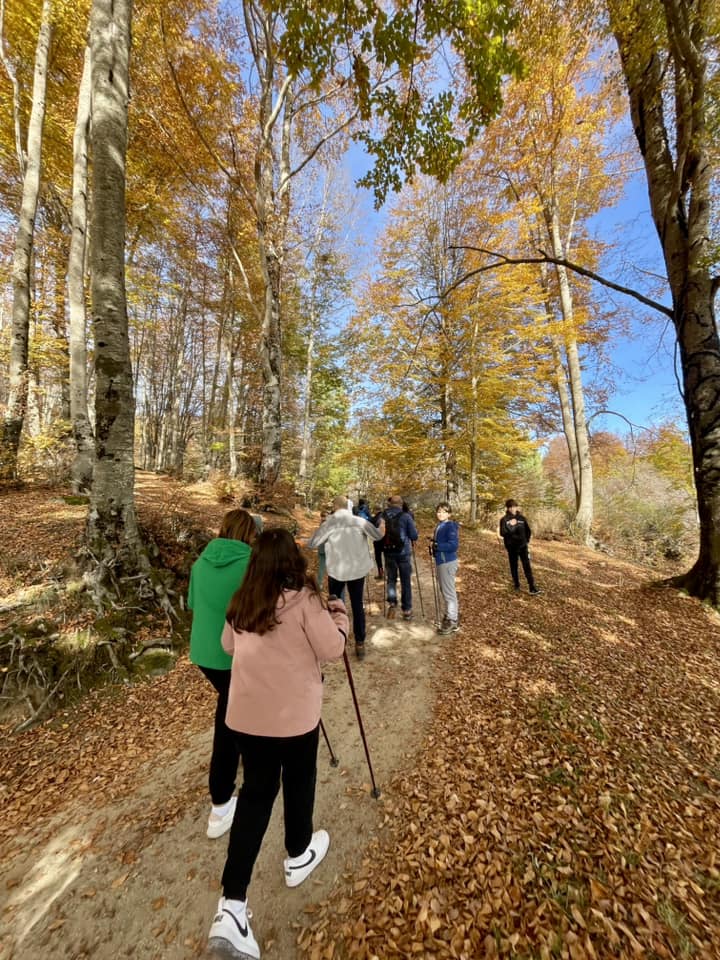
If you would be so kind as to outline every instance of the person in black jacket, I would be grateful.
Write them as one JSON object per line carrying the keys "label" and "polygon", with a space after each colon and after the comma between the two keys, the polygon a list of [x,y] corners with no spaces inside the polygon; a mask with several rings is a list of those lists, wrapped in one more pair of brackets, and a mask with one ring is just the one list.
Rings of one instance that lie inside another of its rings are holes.
{"label": "person in black jacket", "polygon": [[519,511],[517,502],[510,498],[506,502],[506,514],[500,519],[499,536],[502,540],[507,551],[512,579],[516,591],[520,589],[518,565],[518,559],[522,564],[523,570],[528,583],[530,594],[536,595],[541,592],[537,587],[534,580],[528,549],[532,533],[529,522]]}

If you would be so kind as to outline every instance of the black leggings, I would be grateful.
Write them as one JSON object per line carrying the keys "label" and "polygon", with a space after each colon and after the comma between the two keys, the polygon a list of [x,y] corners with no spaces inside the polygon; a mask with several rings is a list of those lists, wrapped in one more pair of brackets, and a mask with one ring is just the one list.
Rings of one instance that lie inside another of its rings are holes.
{"label": "black leggings", "polygon": [[235,788],[240,755],[235,733],[225,725],[231,674],[231,669],[225,670],[201,667],[199,668],[218,693],[215,715],[213,741],[209,773],[209,789],[212,801],[215,806],[220,806],[228,802],[232,796]]}
{"label": "black leggings", "polygon": [[235,734],[243,760],[244,777],[231,830],[227,857],[222,879],[224,896],[229,899],[245,900],[252,873],[270,818],[277,793],[282,781],[286,849],[289,857],[299,857],[309,846],[312,836],[319,726],[307,733],[287,738],[257,736],[239,733]]}

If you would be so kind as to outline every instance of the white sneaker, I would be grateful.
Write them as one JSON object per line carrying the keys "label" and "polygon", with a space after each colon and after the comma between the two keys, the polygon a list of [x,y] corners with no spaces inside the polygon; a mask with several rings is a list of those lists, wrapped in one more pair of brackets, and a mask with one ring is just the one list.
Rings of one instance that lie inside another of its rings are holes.
{"label": "white sneaker", "polygon": [[207,832],[207,837],[213,839],[221,837],[231,828],[234,817],[237,801],[237,796],[233,796],[230,801],[230,807],[227,813],[221,817],[212,811],[208,817]]}
{"label": "white sneaker", "polygon": [[248,909],[243,909],[240,916],[225,906],[225,898],[221,897],[218,904],[218,910],[209,932],[208,945],[211,949],[226,950],[228,943],[241,957],[253,960],[260,960],[260,950],[250,927]]}
{"label": "white sneaker", "polygon": [[326,830],[320,830],[313,833],[310,844],[304,853],[294,858],[285,858],[284,863],[286,886],[291,887],[298,886],[308,877],[324,858],[329,847],[330,838]]}

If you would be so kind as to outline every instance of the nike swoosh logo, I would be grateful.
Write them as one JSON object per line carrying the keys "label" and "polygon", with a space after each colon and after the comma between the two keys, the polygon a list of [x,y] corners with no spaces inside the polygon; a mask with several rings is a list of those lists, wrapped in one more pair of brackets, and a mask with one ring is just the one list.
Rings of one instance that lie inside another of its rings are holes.
{"label": "nike swoosh logo", "polygon": [[309,858],[306,863],[301,864],[297,865],[289,865],[288,868],[290,870],[296,870],[303,869],[308,866],[313,862],[316,857],[316,853],[314,849],[310,850]]}
{"label": "nike swoosh logo", "polygon": [[226,910],[222,911],[229,916],[235,923],[238,929],[243,937],[248,937],[248,928],[247,924],[243,926],[230,910]]}

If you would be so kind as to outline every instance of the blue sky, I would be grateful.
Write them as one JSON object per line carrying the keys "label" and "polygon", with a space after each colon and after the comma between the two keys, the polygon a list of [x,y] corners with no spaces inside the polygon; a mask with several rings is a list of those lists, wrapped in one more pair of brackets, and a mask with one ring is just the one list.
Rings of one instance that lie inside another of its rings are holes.
{"label": "blue sky", "polygon": [[[627,333],[614,333],[609,351],[610,371],[602,370],[602,377],[613,381],[614,391],[606,407],[623,417],[600,414],[592,417],[591,431],[606,430],[622,435],[629,433],[629,426],[622,417],[641,428],[650,428],[672,419],[686,429],[685,414],[674,371],[674,331],[667,317],[653,312],[636,301],[598,286],[595,291],[599,298],[606,297],[624,309],[629,319]],[[664,303],[669,303],[667,284],[662,282],[664,270],[660,245],[650,214],[644,172],[638,167],[619,203],[595,217],[592,226],[599,239],[613,243],[617,251],[601,265],[601,273],[611,279]],[[355,211],[358,221],[356,229],[363,238],[367,269],[372,269],[373,241],[382,228],[387,216],[386,208],[375,212],[370,191],[357,189]],[[368,162],[361,147],[353,144],[346,156],[344,164],[351,180],[356,180],[367,168]],[[589,367],[586,371],[586,386],[591,384],[593,372]],[[591,406],[587,413],[591,415],[595,412]]]}

